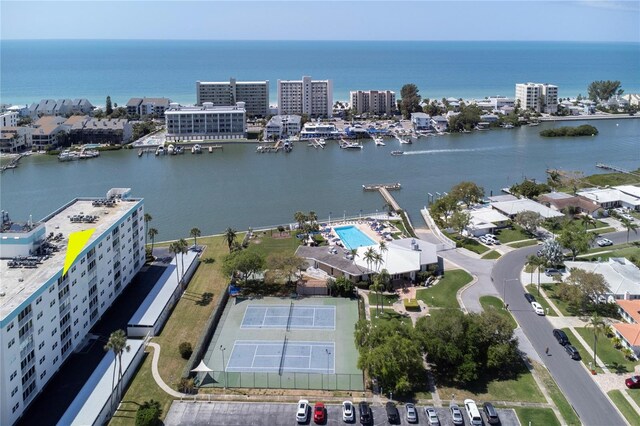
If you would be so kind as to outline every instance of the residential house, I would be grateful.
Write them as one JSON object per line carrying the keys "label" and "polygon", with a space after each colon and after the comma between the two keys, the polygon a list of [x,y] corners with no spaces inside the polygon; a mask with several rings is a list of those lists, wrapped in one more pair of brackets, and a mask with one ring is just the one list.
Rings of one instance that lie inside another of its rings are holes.
{"label": "residential house", "polygon": [[538,201],[546,206],[561,212],[566,213],[569,209],[573,209],[577,213],[584,213],[594,217],[602,217],[607,215],[607,211],[597,204],[587,198],[580,196],[576,196],[560,192],[552,192],[554,193],[543,194],[538,197]]}
{"label": "residential house", "polygon": [[33,128],[30,127],[4,126],[0,128],[0,152],[5,153],[18,153],[30,149],[32,145],[32,134]]}
{"label": "residential house", "polygon": [[66,120],[62,117],[50,116],[43,116],[34,123],[34,128],[32,134],[32,145],[39,150],[44,150],[50,147],[54,148],[58,146],[58,137],[60,133],[67,133],[67,128],[63,125]]}
{"label": "residential house", "polygon": [[301,117],[296,115],[276,115],[271,118],[264,128],[264,139],[271,139],[297,135],[301,130]]}
{"label": "residential house", "polygon": [[633,300],[640,299],[640,269],[632,262],[625,258],[610,258],[605,261],[596,262],[574,261],[566,261],[565,265],[568,271],[574,268],[603,275],[606,283],[609,288],[608,296],[610,300]]}
{"label": "residential house", "polygon": [[613,324],[612,327],[615,333],[620,339],[624,347],[625,347],[633,351],[636,358],[640,358],[640,300],[615,300],[618,305],[618,310],[621,316],[626,322],[622,322]]}
{"label": "residential house", "polygon": [[427,114],[423,112],[412,112],[411,115],[411,122],[413,126],[414,130],[427,130],[431,129],[431,117]]}
{"label": "residential house", "polygon": [[616,188],[589,188],[578,191],[577,194],[590,200],[604,209],[610,209],[619,207],[623,207],[635,210],[640,211],[640,197],[632,195],[628,192],[633,192],[633,186],[623,186],[626,188],[626,192]]}
{"label": "residential house", "polygon": [[431,126],[435,131],[439,133],[444,132],[448,129],[448,121],[446,117],[442,116],[433,116],[435,117],[431,117],[430,122]]}

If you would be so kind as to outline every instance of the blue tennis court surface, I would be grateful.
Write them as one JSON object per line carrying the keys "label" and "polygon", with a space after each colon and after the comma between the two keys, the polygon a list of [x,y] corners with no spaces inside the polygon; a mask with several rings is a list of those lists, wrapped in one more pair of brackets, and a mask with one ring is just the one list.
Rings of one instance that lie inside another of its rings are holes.
{"label": "blue tennis court surface", "polygon": [[335,374],[335,348],[333,342],[277,341],[248,341],[236,340],[226,367],[227,372],[271,372],[276,373],[291,372]]}
{"label": "blue tennis court surface", "polygon": [[296,305],[292,304],[288,305],[251,305],[247,306],[242,322],[241,327],[246,329],[251,328],[292,329],[314,329],[335,330],[335,323],[336,311],[335,306]]}

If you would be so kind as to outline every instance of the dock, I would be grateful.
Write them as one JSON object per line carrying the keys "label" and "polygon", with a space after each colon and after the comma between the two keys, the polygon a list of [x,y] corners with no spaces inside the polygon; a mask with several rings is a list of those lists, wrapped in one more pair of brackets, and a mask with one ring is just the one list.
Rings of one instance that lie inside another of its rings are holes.
{"label": "dock", "polygon": [[372,191],[377,190],[381,195],[385,201],[387,203],[397,212],[401,209],[395,198],[391,195],[390,190],[397,190],[401,189],[401,183],[395,183],[393,184],[383,184],[363,185],[363,190],[368,191]]}
{"label": "dock", "polygon": [[25,154],[21,154],[17,157],[13,159],[8,163],[0,168],[0,172],[3,172],[8,169],[12,169],[17,168],[18,164],[20,160],[24,155]]}
{"label": "dock", "polygon": [[320,148],[324,149],[325,147],[325,146],[321,144],[315,139],[310,139],[309,142],[308,146],[309,146],[313,147],[317,149]]}
{"label": "dock", "polygon": [[596,166],[598,168],[609,170],[621,173],[628,174],[638,177],[640,177],[640,174],[618,167],[601,163],[597,163]]}

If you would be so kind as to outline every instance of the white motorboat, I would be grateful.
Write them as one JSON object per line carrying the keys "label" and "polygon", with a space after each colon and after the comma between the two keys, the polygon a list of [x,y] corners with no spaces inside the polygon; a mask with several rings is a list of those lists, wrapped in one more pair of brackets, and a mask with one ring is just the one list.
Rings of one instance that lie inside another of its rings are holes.
{"label": "white motorboat", "polygon": [[202,148],[200,144],[195,144],[191,149],[192,154],[201,154],[202,152]]}
{"label": "white motorboat", "polygon": [[396,138],[400,143],[401,144],[412,144],[412,141],[409,139],[402,137],[396,136]]}
{"label": "white motorboat", "polygon": [[175,155],[175,148],[173,144],[170,144],[167,148],[167,153],[171,155]]}
{"label": "white motorboat", "polygon": [[350,142],[346,141],[343,139],[340,144],[340,148],[345,149],[363,149],[363,147],[360,143]]}
{"label": "white motorboat", "polygon": [[396,156],[402,155],[405,153],[402,151],[396,150],[391,152],[391,155]]}
{"label": "white motorboat", "polygon": [[155,153],[156,156],[160,155],[164,155],[165,154],[165,150],[163,146],[158,146]]}
{"label": "white motorboat", "polygon": [[373,139],[375,143],[376,146],[385,146],[386,144],[384,142],[382,137],[374,137]]}

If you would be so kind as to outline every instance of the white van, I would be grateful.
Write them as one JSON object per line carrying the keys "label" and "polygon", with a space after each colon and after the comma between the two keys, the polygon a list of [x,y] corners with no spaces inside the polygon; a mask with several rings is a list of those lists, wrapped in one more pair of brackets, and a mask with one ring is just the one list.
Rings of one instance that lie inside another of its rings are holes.
{"label": "white van", "polygon": [[466,409],[468,415],[469,421],[472,426],[482,426],[483,422],[479,411],[475,402],[471,399],[464,399],[464,405]]}

